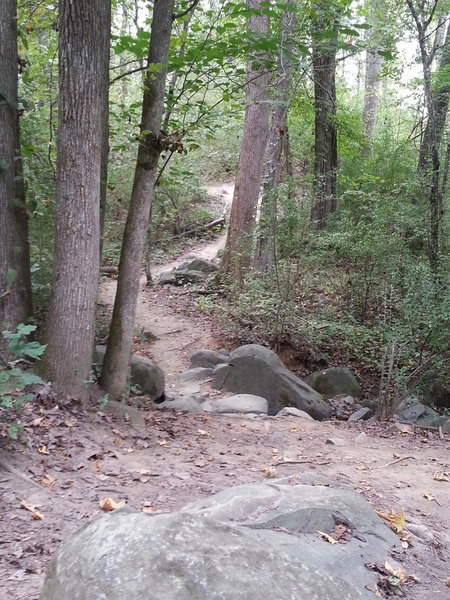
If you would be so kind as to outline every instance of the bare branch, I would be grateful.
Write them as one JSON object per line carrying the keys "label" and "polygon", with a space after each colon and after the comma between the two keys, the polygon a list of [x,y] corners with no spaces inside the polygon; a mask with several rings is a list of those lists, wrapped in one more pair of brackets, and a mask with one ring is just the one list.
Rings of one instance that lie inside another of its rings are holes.
{"label": "bare branch", "polygon": [[200,0],[193,0],[193,1],[189,7],[185,10],[179,13],[177,13],[173,14],[172,19],[175,20],[180,18],[184,16],[196,8],[197,5],[199,4]]}

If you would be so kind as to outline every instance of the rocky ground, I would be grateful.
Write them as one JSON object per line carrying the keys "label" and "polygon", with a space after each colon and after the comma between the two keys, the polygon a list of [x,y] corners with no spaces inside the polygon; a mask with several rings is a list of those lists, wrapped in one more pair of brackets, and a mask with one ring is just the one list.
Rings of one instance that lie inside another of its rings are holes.
{"label": "rocky ground", "polygon": [[[293,417],[194,415],[155,410],[149,403],[141,402],[139,423],[122,411],[112,412],[101,406],[87,410],[44,394],[24,415],[26,444],[15,442],[4,443],[0,454],[0,488],[2,515],[0,522],[0,598],[33,600],[38,598],[48,562],[58,544],[83,523],[102,513],[101,501],[125,502],[133,509],[146,512],[171,511],[197,499],[239,483],[256,483],[287,475],[299,483],[312,473],[328,479],[331,485],[353,488],[367,498],[375,509],[400,516],[403,510],[406,522],[402,532],[403,550],[388,558],[412,577],[402,587],[405,597],[415,600],[445,599],[450,597],[450,434],[440,436],[436,430],[386,423],[317,422]],[[150,330],[155,337],[137,343],[137,350],[156,359],[166,373],[169,393],[177,387],[177,374],[187,369],[190,355],[201,348],[220,348],[223,343],[212,320],[197,314],[182,301],[185,289],[155,288],[149,290],[142,286],[136,328]],[[114,281],[108,280],[102,287],[102,301],[109,306],[114,292]],[[213,245],[202,249],[204,258],[211,258]],[[224,240],[214,241],[214,255]]]}

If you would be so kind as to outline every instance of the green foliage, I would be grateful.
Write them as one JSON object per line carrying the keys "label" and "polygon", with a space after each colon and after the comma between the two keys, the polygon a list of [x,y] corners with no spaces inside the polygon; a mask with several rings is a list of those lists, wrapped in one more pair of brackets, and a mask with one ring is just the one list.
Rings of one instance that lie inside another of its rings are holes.
{"label": "green foliage", "polygon": [[[26,388],[30,385],[44,383],[41,378],[28,371],[24,371],[16,366],[9,367],[1,365],[0,368],[0,417],[4,422],[5,427],[3,429],[8,437],[15,439],[21,429],[20,424],[14,421],[18,413],[25,403],[33,398],[33,394],[26,393]],[[35,359],[39,358],[45,350],[46,346],[34,341],[27,341],[26,337],[36,330],[36,326],[19,324],[16,332],[6,331],[2,332],[3,338],[8,341],[7,351],[11,354],[19,358],[24,357]]]}

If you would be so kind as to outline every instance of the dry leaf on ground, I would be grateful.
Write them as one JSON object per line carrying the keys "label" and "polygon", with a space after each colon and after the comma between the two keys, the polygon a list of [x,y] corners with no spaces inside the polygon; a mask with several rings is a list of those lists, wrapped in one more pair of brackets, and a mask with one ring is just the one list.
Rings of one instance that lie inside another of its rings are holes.
{"label": "dry leaf on ground", "polygon": [[450,482],[450,472],[444,471],[446,472],[440,472],[438,471],[433,474],[433,479],[439,481]]}
{"label": "dry leaf on ground", "polygon": [[100,500],[99,503],[100,508],[106,511],[112,511],[125,505],[125,501],[116,502],[111,498],[108,497]]}
{"label": "dry leaf on ground", "polygon": [[319,530],[318,531],[318,532],[322,538],[331,544],[336,544],[337,542],[338,541],[328,534]]}
{"label": "dry leaf on ground", "polygon": [[375,509],[376,514],[380,517],[388,522],[397,534],[401,534],[404,530],[405,526],[405,518],[404,509],[398,515],[391,509],[387,514],[377,509]]}

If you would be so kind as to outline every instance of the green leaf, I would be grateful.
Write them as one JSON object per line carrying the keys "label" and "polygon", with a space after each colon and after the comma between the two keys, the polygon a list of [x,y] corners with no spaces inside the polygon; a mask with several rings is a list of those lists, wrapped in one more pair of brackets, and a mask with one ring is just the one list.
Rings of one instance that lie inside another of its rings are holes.
{"label": "green leaf", "polygon": [[40,384],[44,384],[44,382],[41,377],[38,376],[31,372],[23,372],[23,375],[24,385]]}

